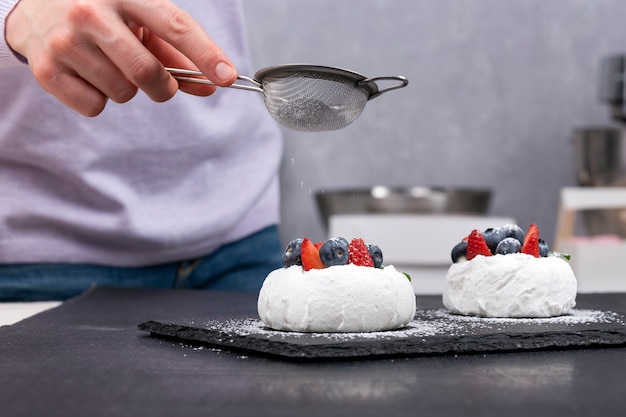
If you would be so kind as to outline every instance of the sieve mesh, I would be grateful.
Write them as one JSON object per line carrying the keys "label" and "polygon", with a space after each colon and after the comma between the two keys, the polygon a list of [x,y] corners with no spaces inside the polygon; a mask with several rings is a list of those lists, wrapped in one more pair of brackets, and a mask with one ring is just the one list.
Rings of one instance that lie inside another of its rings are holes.
{"label": "sieve mesh", "polygon": [[276,121],[284,126],[295,130],[307,132],[315,132],[342,129],[358,118],[362,112],[369,98],[369,91],[364,87],[360,86],[353,80],[334,74],[299,70],[274,72],[263,77],[262,82],[265,104],[269,112]]}

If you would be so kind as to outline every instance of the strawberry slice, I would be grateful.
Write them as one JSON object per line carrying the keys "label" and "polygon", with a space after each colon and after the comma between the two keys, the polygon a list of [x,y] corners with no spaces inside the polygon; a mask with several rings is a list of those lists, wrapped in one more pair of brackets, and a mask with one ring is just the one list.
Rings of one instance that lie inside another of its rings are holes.
{"label": "strawberry slice", "polygon": [[312,269],[322,269],[325,267],[320,257],[319,253],[319,249],[315,247],[315,246],[309,238],[304,238],[301,245],[301,257],[302,265],[305,271]]}
{"label": "strawberry slice", "polygon": [[371,257],[367,248],[366,244],[363,239],[359,238],[353,238],[348,247],[349,251],[349,257],[348,262],[354,264],[358,266],[363,266],[374,267],[374,263]]}
{"label": "strawberry slice", "polygon": [[466,258],[468,261],[472,259],[478,255],[488,256],[492,256],[491,251],[485,241],[480,230],[474,229],[468,237],[467,243]]}
{"label": "strawberry slice", "polygon": [[537,225],[533,223],[531,224],[527,233],[524,240],[521,251],[522,253],[531,255],[535,257],[540,257],[539,244],[539,231]]}

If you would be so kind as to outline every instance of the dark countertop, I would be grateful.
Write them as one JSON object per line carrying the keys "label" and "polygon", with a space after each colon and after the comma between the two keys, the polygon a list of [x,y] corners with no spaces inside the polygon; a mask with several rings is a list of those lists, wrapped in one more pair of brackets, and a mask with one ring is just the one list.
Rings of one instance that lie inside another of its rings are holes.
{"label": "dark countertop", "polygon": [[[240,416],[347,415],[370,416],[420,415],[425,416],[519,416],[574,415],[621,416],[626,408],[626,347],[377,359],[302,363],[190,345],[170,340],[155,338],[137,330],[137,323],[149,320],[174,320],[198,317],[211,318],[256,317],[256,294],[191,291],[107,289],[100,288],[65,303],[60,307],[0,329],[0,413],[3,417],[40,415],[79,416]],[[579,295],[577,307],[626,313],[626,294]],[[418,296],[418,308],[441,308],[440,296]]]}

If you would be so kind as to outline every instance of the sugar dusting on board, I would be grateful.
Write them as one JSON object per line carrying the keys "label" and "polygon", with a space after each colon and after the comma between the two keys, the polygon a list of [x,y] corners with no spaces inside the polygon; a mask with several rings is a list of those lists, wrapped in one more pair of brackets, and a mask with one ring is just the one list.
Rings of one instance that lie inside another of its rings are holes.
{"label": "sugar dusting on board", "polygon": [[611,312],[595,310],[573,309],[566,315],[548,318],[487,318],[452,314],[446,309],[419,310],[415,319],[402,329],[378,332],[356,333],[313,333],[293,332],[274,330],[267,327],[260,320],[251,318],[220,321],[212,321],[204,323],[204,328],[238,336],[252,336],[271,339],[282,338],[321,338],[331,341],[346,341],[358,339],[399,339],[406,338],[461,335],[469,333],[480,333],[486,331],[505,331],[511,327],[522,328],[526,325],[534,328],[546,326],[546,330],[556,326],[563,327],[578,327],[595,324],[616,324],[622,326],[626,323],[621,315]]}

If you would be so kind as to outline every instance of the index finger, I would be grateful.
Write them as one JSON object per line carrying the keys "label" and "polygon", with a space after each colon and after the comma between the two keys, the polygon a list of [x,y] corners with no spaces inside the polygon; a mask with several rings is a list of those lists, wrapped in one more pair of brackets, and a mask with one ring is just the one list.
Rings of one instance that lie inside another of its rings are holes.
{"label": "index finger", "polygon": [[137,25],[147,27],[150,31],[170,44],[188,58],[210,80],[220,86],[227,86],[233,83],[237,76],[236,68],[224,52],[210,37],[193,17],[167,0],[156,0],[148,2],[140,0],[132,0],[123,3],[123,16],[131,22]]}

